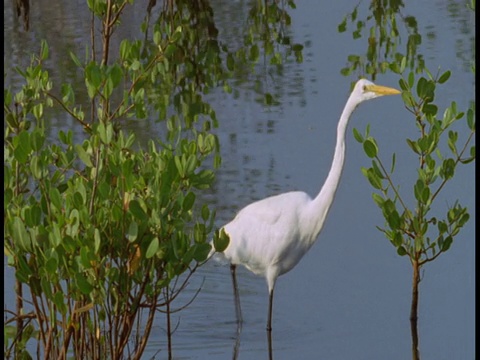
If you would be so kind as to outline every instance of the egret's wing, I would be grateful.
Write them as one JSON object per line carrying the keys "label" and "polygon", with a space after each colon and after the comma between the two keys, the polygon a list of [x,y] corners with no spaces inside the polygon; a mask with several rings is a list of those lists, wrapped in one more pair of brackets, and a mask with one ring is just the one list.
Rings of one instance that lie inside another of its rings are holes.
{"label": "egret's wing", "polygon": [[292,192],[270,197],[251,204],[241,210],[233,220],[225,226],[225,231],[230,237],[230,244],[225,251],[225,255],[233,262],[243,264],[255,273],[261,274],[269,264],[278,262],[291,247],[299,235],[298,230],[299,212],[311,199],[305,192]]}

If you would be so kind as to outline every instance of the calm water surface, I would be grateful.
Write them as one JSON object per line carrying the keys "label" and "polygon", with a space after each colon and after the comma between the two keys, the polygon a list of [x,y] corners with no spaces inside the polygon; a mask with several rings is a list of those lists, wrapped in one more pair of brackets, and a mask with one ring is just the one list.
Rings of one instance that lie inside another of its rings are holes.
{"label": "calm water surface", "polygon": [[[411,156],[403,139],[416,136],[416,130],[399,97],[377,99],[361,105],[352,118],[347,138],[347,154],[343,176],[334,205],[318,241],[295,269],[279,278],[276,288],[273,319],[273,359],[411,359],[410,325],[409,321],[411,268],[406,258],[399,258],[391,244],[374,228],[384,222],[371,197],[371,189],[359,169],[370,164],[353,138],[351,128],[363,130],[368,123],[387,159],[393,151],[397,153],[396,180],[409,192],[414,178]],[[290,13],[292,17],[291,35],[294,41],[305,44],[303,64],[287,63],[281,74],[271,74],[259,65],[263,87],[280,96],[281,106],[265,107],[258,102],[249,82],[245,81],[236,97],[217,92],[211,99],[220,121],[218,132],[222,147],[223,165],[219,172],[215,190],[204,199],[217,207],[218,226],[230,220],[240,208],[255,200],[289,190],[303,190],[315,196],[328,173],[333,153],[337,121],[349,92],[349,85],[359,73],[347,78],[340,75],[340,69],[347,65],[347,55],[365,53],[365,41],[354,41],[350,32],[339,34],[336,27],[353,8],[352,1],[331,2],[327,6],[317,1],[301,1]],[[267,359],[268,355],[265,327],[268,301],[265,281],[240,268],[238,274],[244,322],[243,332],[237,336],[229,266],[221,262],[211,262],[200,270],[176,306],[183,306],[200,286],[202,290],[191,306],[172,317],[177,329],[173,336],[174,359],[231,359],[237,351],[237,359]],[[475,340],[474,254],[475,250],[474,164],[459,170],[457,177],[447,188],[439,205],[446,206],[458,199],[470,209],[471,220],[462,231],[449,251],[433,263],[426,266],[420,288],[419,333],[422,359],[473,359]],[[474,78],[470,70],[474,32],[474,17],[461,1],[436,1],[419,3],[405,7],[402,14],[416,16],[423,39],[420,49],[430,70],[434,71],[439,67],[452,70],[452,79],[436,94],[440,111],[454,99],[463,110],[474,97]],[[46,1],[32,4],[32,32],[24,34],[17,23],[11,21],[11,4],[4,0],[5,29],[4,36],[5,66],[24,64],[26,51],[34,49],[41,38],[58,39],[58,44],[50,40],[53,65],[60,70],[65,59],[55,49],[77,49],[85,44],[79,13],[89,17],[82,9],[83,0],[56,6],[47,20],[39,9]],[[248,2],[216,0],[212,3],[222,39],[233,43],[241,37]],[[145,358],[166,359],[165,320],[158,316]],[[155,125],[143,123],[134,128],[140,136],[150,136],[155,130]],[[395,75],[379,75],[377,82],[389,86],[397,86],[399,78]],[[51,133],[75,126],[67,119],[55,119]],[[144,16],[140,9],[130,13],[128,23],[138,24]],[[66,70],[55,75],[62,80],[79,76]],[[6,273],[5,292],[13,288],[13,278]],[[7,72],[6,80],[15,84],[15,77]],[[360,3],[360,10],[367,11],[367,3]]]}

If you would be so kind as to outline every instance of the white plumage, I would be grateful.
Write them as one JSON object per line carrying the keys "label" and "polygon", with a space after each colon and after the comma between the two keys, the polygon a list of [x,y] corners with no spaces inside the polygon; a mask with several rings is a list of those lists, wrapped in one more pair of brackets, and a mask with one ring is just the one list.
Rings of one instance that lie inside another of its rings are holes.
{"label": "white plumage", "polygon": [[340,180],[344,162],[345,150],[345,133],[350,116],[354,110],[361,102],[383,95],[391,95],[401,93],[396,89],[375,85],[366,79],[360,79],[356,84],[346,104],[338,123],[337,132],[337,141],[334,153],[332,165],[326,180],[317,196],[312,199],[306,192],[294,191],[269,197],[246,206],[224,228],[230,239],[230,243],[223,253],[226,259],[230,262],[233,282],[237,317],[237,321],[241,326],[242,318],[235,270],[237,265],[243,265],[254,273],[265,277],[267,282],[269,294],[269,307],[267,325],[267,330],[271,331],[271,325],[273,301],[273,293],[277,277],[294,268],[316,240],[321,230],[334,198]]}

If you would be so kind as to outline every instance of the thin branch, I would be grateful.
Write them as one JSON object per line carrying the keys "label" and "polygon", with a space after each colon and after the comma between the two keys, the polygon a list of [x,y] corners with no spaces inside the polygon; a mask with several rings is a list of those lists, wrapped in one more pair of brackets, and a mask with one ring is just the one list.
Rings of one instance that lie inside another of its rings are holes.
{"label": "thin branch", "polygon": [[[466,150],[468,145],[470,142],[475,132],[476,131],[471,131],[467,140],[463,148],[459,154],[458,154],[456,159],[455,162],[455,166],[460,162],[461,158]],[[433,194],[431,198],[432,203],[433,201],[442,189],[444,186],[450,179],[444,179],[437,189]]]}
{"label": "thin branch", "polygon": [[54,100],[70,115],[77,121],[90,133],[91,133],[91,129],[90,124],[87,123],[74,114],[60,99],[53,94],[49,92],[48,92],[45,94]]}
{"label": "thin branch", "polygon": [[404,209],[404,211],[407,211],[408,209],[404,203],[399,193],[395,187],[392,180],[384,166],[380,158],[376,154],[375,158],[378,162],[387,179],[387,180],[390,185],[396,196],[399,200],[401,204]]}

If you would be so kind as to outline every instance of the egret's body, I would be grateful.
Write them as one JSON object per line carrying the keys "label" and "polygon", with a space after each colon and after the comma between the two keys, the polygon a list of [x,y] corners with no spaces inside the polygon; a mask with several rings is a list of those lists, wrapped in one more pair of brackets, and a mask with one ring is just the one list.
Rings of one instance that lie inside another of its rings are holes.
{"label": "egret's body", "polygon": [[223,255],[230,261],[236,305],[237,319],[241,324],[242,319],[235,270],[237,265],[243,265],[254,273],[265,277],[267,282],[269,294],[269,308],[267,326],[267,330],[271,330],[271,324],[274,286],[278,277],[294,268],[316,240],[322,228],[334,198],[341,177],[345,154],[345,133],[350,116],[354,109],[363,101],[384,95],[391,95],[401,93],[395,89],[375,85],[369,81],[363,79],[358,81],[344,109],[337,128],[337,140],[331,168],[324,184],[316,197],[312,198],[304,192],[294,191],[272,196],[248,205],[241,210],[232,221],[225,225],[224,229],[230,238],[230,242]]}

